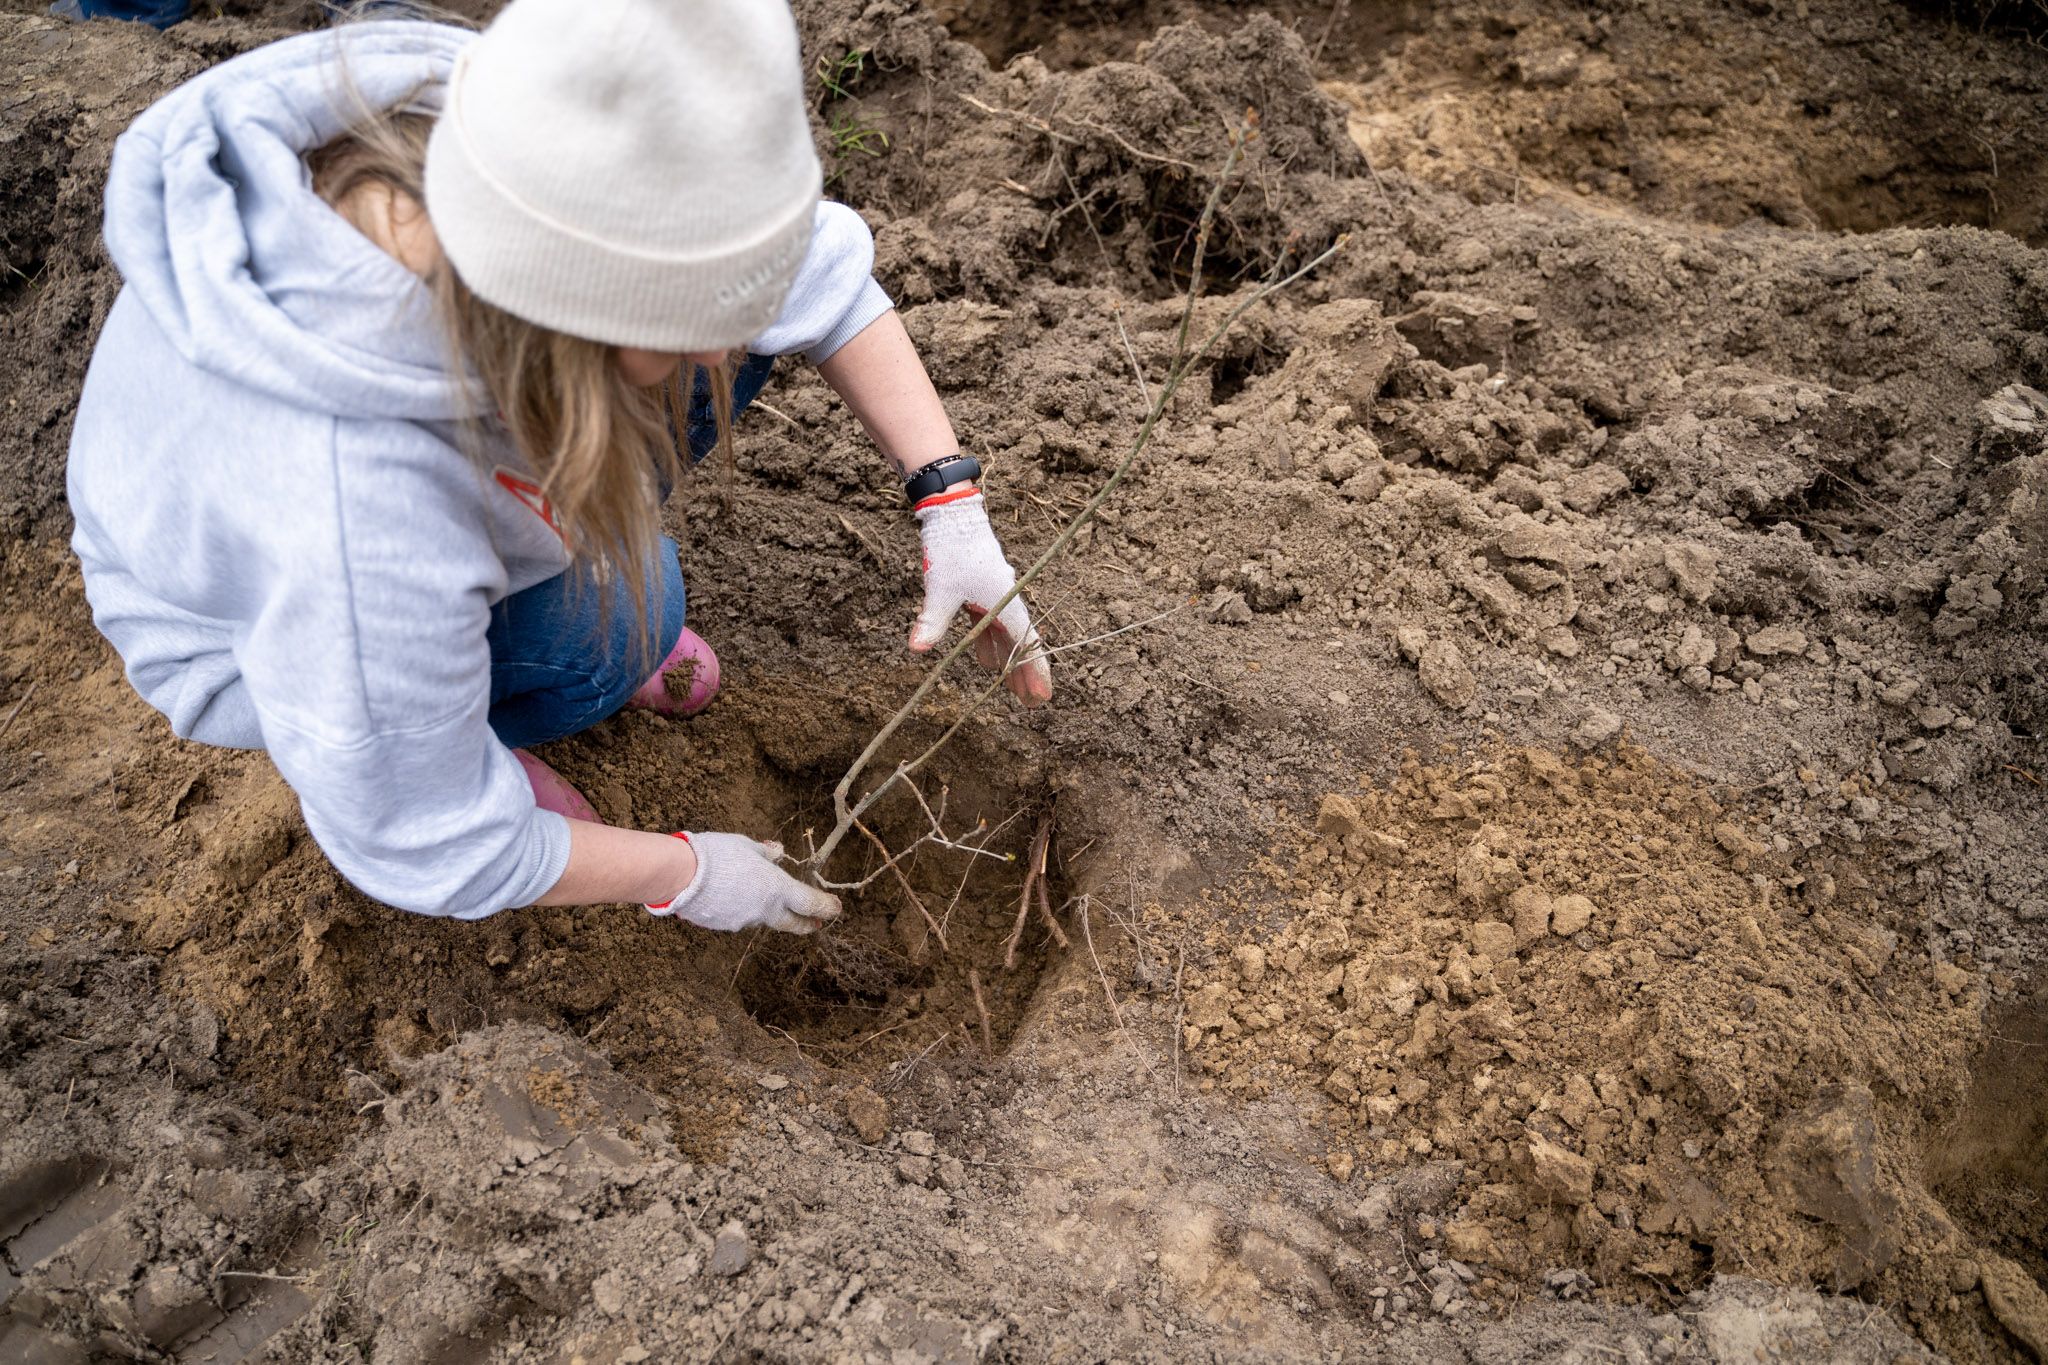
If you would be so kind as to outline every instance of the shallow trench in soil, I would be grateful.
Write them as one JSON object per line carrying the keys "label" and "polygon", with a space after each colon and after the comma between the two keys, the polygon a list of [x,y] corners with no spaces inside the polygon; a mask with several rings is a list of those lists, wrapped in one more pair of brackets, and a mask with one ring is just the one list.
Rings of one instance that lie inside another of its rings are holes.
{"label": "shallow trench in soil", "polygon": [[[170,981],[218,1010],[242,1046],[240,1071],[279,1106],[314,1153],[342,1139],[361,1106],[344,1079],[448,1044],[461,1030],[508,1022],[545,1023],[591,1042],[677,1113],[682,1131],[712,1148],[733,1113],[731,1081],[704,1048],[728,1024],[750,1021],[824,1071],[857,1080],[909,1055],[1000,1054],[1029,1005],[1053,941],[1046,910],[1065,911],[1067,880],[1050,777],[1031,746],[984,720],[971,722],[914,780],[880,799],[831,861],[826,876],[844,884],[842,918],[807,939],[759,930],[727,936],[621,909],[537,910],[469,926],[394,915],[339,881],[307,839],[280,781],[259,762],[177,798],[203,855],[170,895],[148,898],[131,912],[142,940],[168,948]],[[684,722],[630,712],[543,751],[614,822],[654,828],[741,829],[800,854],[831,829],[830,790],[856,754],[862,719],[792,679],[736,679],[708,712]],[[928,748],[952,719],[912,721],[877,759],[877,773]],[[1045,892],[1016,931],[1024,867],[1045,830]],[[225,892],[233,912],[207,913],[200,902]]]}

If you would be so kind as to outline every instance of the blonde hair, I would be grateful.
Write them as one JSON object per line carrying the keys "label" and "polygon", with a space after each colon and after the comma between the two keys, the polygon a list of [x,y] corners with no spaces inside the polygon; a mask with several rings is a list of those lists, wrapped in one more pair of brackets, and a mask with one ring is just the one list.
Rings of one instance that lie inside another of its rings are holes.
{"label": "blonde hair", "polygon": [[[608,610],[617,585],[625,585],[638,615],[641,652],[653,652],[648,630],[649,568],[659,544],[661,489],[673,487],[687,462],[691,383],[679,372],[653,389],[633,385],[623,376],[612,345],[564,334],[523,320],[477,297],[440,255],[423,278],[448,346],[452,373],[474,378],[517,449],[530,464],[552,509],[579,587],[596,586]],[[307,155],[314,191],[339,207],[364,187],[379,186],[423,209],[423,164],[433,117],[401,108],[362,112],[350,130]],[[733,467],[731,374],[723,361],[707,375],[720,458],[729,480]],[[481,429],[473,429],[464,443],[481,468],[485,458]]]}

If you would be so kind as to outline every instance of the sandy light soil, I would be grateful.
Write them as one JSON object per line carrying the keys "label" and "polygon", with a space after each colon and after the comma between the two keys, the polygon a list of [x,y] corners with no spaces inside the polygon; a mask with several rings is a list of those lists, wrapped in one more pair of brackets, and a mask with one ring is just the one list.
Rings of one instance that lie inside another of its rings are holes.
{"label": "sandy light soil", "polygon": [[[1702,0],[1655,4],[938,4],[800,4],[829,188],[875,226],[878,266],[989,480],[992,509],[1018,559],[1044,547],[1133,441],[1194,283],[1198,333],[1281,265],[1346,242],[1310,279],[1251,309],[1173,401],[1152,451],[1033,596],[1060,661],[1054,707],[970,713],[924,786],[1004,861],[925,846],[816,940],[711,936],[619,908],[511,912],[472,926],[404,917],[338,881],[264,758],[181,744],[133,694],[93,629],[63,540],[62,451],[96,324],[118,285],[96,235],[110,141],[151,98],[214,62],[315,19],[306,6],[241,4],[165,33],[0,12],[0,908],[0,1358],[319,1361],[956,1360],[2023,1360],[2048,1354],[2048,754],[2048,65],[2028,6]],[[745,420],[731,510],[701,481],[677,499],[694,622],[727,661],[727,693],[695,721],[626,715],[548,753],[612,821],[802,837],[829,822],[829,785],[920,676],[900,645],[917,601],[915,537],[878,460],[822,384],[789,370]],[[1193,228],[1248,114],[1257,125],[1194,281]],[[964,672],[905,731],[910,754],[973,709]],[[924,820],[906,795],[877,808],[877,837],[901,848]],[[1052,924],[1019,896],[1041,831]]]}

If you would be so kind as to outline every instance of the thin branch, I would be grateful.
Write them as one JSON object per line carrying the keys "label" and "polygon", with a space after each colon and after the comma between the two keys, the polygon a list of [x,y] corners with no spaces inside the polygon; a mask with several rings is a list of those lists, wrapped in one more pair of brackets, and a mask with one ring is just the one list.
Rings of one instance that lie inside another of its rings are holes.
{"label": "thin branch", "polygon": [[900,851],[892,853],[887,848],[881,848],[886,860],[882,864],[871,869],[855,881],[845,882],[818,879],[817,884],[823,889],[838,892],[857,892],[863,890],[886,874],[896,873],[900,876],[898,864],[925,844],[933,841],[935,836],[927,834]]}
{"label": "thin branch", "polygon": [[1143,405],[1149,409],[1152,401],[1150,389],[1124,323],[1122,310],[1120,306],[1113,310],[1112,314],[1123,350],[1132,367]]}
{"label": "thin branch", "polygon": [[1175,167],[1198,175],[1200,168],[1189,162],[1167,155],[1148,152],[1135,146],[1118,131],[1106,125],[1090,120],[1068,117],[1061,120],[1071,125],[1087,129],[1109,138],[1129,154],[1142,160]]}
{"label": "thin branch", "polygon": [[219,1278],[233,1278],[269,1281],[299,1285],[310,1284],[313,1280],[313,1276],[309,1274],[289,1275],[272,1272],[230,1271],[219,1272]]}
{"label": "thin branch", "polygon": [[1096,644],[1141,629],[1178,614],[1187,608],[1184,602],[1143,620],[1135,622],[1045,651],[1048,656],[1057,656],[1072,650]]}
{"label": "thin branch", "polygon": [[1176,1104],[1180,1097],[1180,1054],[1185,1012],[1185,1002],[1182,995],[1182,982],[1185,963],[1185,943],[1180,941],[1177,945],[1177,960],[1174,981],[1175,1016],[1172,1028],[1172,1039],[1173,1055],[1172,1060],[1173,1096]]}
{"label": "thin branch", "polygon": [[1083,196],[1063,156],[1055,150],[1053,161],[1058,167],[1072,197],[1072,208],[1080,211],[1097,245],[1105,267],[1111,266],[1112,261],[1107,249],[1106,242],[1087,206],[1093,194]]}
{"label": "thin branch", "polygon": [[1050,903],[1047,877],[1042,869],[1036,885],[1038,907],[1057,945],[1062,949],[1070,948],[1070,942],[1059,923]]}
{"label": "thin branch", "polygon": [[1319,62],[1321,54],[1339,20],[1348,9],[1349,0],[1335,0],[1332,6],[1331,12],[1315,45],[1311,51],[1309,60],[1312,67]]}
{"label": "thin branch", "polygon": [[879,567],[888,567],[889,561],[867,535],[861,531],[843,514],[838,514],[837,518],[842,528],[857,541]]}
{"label": "thin branch", "polygon": [[942,952],[951,952],[944,931],[904,876],[883,841],[859,821],[853,821],[854,828],[871,841],[889,862],[885,865],[895,876],[902,890],[919,911],[933,935],[939,942]]}
{"label": "thin branch", "polygon": [[[1062,155],[1055,151],[1054,158],[1073,198],[1073,204],[1080,212],[1096,243],[1106,271],[1113,269],[1113,262],[1104,239],[1087,205],[1087,198],[1082,195]],[[1141,407],[1149,409],[1152,399],[1149,386],[1124,322],[1121,303],[1112,308],[1112,315],[1123,350],[1132,368],[1141,399]]]}
{"label": "thin branch", "polygon": [[1015,862],[1014,854],[992,852],[985,846],[993,834],[985,819],[980,820],[974,833],[982,836],[982,843],[978,845],[953,840],[943,834],[949,789],[942,787],[936,814],[918,786],[906,774],[901,780],[917,801],[934,833],[921,842],[929,842],[939,847],[1005,863]]}
{"label": "thin branch", "polygon": [[1201,269],[1211,230],[1232,171],[1242,156],[1249,137],[1243,134],[1232,134],[1229,140],[1229,150],[1222,170],[1213,187],[1196,226],[1194,249],[1189,276],[1190,280],[1174,344],[1172,369],[1178,370],[1186,353],[1186,346],[1196,302],[1201,293]]}
{"label": "thin branch", "polygon": [[4,720],[0,722],[0,736],[4,736],[35,694],[40,680],[32,680],[22,695],[8,713]]}
{"label": "thin branch", "polygon": [[1079,140],[1056,130],[1044,119],[1016,110],[989,105],[971,95],[961,93],[959,97],[970,106],[989,114],[1018,121],[1055,141],[1072,145],[1079,145]]}
{"label": "thin branch", "polygon": [[1080,899],[1081,919],[1084,931],[1084,936],[1091,960],[1096,969],[1117,1029],[1122,1032],[1125,1027],[1120,1007],[1092,941],[1091,914],[1091,899],[1084,894]]}
{"label": "thin branch", "polygon": [[[1109,138],[1129,154],[1141,160],[1167,165],[1193,173],[1199,173],[1199,167],[1175,157],[1146,151],[1134,145],[1118,131],[1106,125],[1090,120],[1062,117],[1062,122],[1094,132]],[[1077,146],[1082,144],[1081,140],[1054,128],[1049,120],[1022,111],[990,105],[970,95],[962,93],[959,97],[967,104],[985,113],[1014,120],[1025,125],[1058,143]]]}

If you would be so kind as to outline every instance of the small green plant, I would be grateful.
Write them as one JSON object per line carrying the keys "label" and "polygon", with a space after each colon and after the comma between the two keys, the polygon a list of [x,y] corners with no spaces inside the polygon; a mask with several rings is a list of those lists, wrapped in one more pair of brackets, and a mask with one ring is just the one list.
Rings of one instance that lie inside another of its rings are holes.
{"label": "small green plant", "polygon": [[832,98],[843,99],[850,97],[852,87],[866,71],[867,50],[863,49],[851,49],[835,61],[819,58],[815,73],[822,89]]}
{"label": "small green plant", "polygon": [[[831,152],[837,165],[825,179],[828,185],[842,177],[846,159],[855,155],[879,157],[890,148],[890,139],[884,130],[861,121],[855,114],[842,113],[831,119],[827,126],[832,141]],[[869,53],[866,49],[850,49],[835,60],[819,59],[814,72],[822,94],[822,103],[849,99],[867,70]]]}
{"label": "small green plant", "polygon": [[330,1249],[336,1252],[346,1251],[360,1238],[378,1226],[378,1220],[374,1218],[366,1219],[360,1216],[350,1220],[328,1243]]}
{"label": "small green plant", "polygon": [[863,124],[849,117],[841,117],[833,122],[829,130],[833,140],[833,155],[842,158],[856,153],[870,156],[879,156],[891,146],[887,133],[879,128]]}

